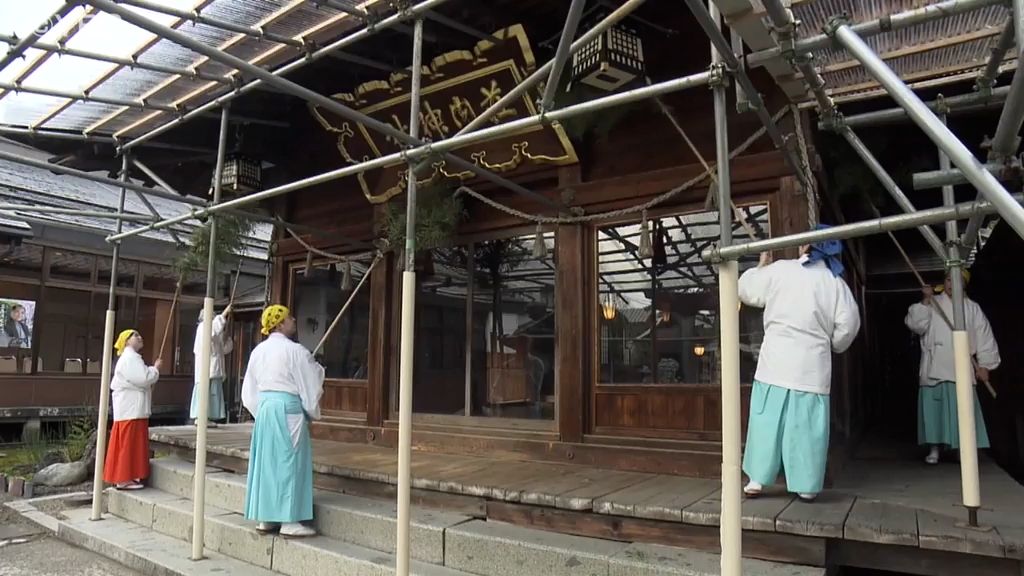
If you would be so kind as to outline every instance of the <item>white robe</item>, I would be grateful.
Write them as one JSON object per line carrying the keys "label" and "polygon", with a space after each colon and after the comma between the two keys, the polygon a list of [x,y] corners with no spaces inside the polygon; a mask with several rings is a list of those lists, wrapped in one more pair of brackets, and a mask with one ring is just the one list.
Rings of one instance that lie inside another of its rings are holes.
{"label": "white robe", "polygon": [[241,396],[244,407],[255,416],[258,411],[260,393],[271,391],[287,392],[299,397],[305,414],[288,414],[288,423],[294,447],[298,445],[299,436],[306,419],[315,420],[320,418],[319,402],[322,396],[325,373],[324,368],[316,362],[308,349],[279,333],[274,333],[254,348],[250,356],[243,382]]}
{"label": "white robe", "polygon": [[[224,314],[214,316],[212,324],[211,351],[210,378],[225,378],[225,356],[233,351],[233,340],[225,334],[226,322]],[[195,383],[199,384],[200,376],[199,371],[201,350],[203,322],[199,322],[196,331],[193,350],[195,357]]]}
{"label": "white robe", "polygon": [[111,381],[113,416],[115,421],[121,421],[147,418],[151,415],[152,393],[152,388],[159,378],[159,373],[155,367],[147,366],[140,354],[130,347],[126,346],[115,366]]}
{"label": "white robe", "polygon": [[[921,358],[919,373],[919,382],[921,386],[933,386],[945,381],[955,382],[956,378],[952,336],[952,329],[933,307],[920,303],[915,303],[909,307],[905,322],[908,328],[920,336]],[[978,304],[965,296],[964,302],[965,312],[965,326],[970,344],[970,352],[977,360],[978,366],[991,370],[997,368],[1002,360],[988,320]],[[937,294],[934,298],[935,303],[939,305],[949,321],[953,321],[952,300],[945,294]],[[974,369],[971,374],[974,385]]]}
{"label": "white robe", "polygon": [[763,383],[798,391],[826,395],[830,393],[832,352],[842,353],[851,345],[860,328],[859,308],[851,291],[843,279],[833,275],[823,261],[804,267],[805,257],[796,260],[779,260],[767,266],[748,270],[739,278],[739,297],[744,304],[764,309],[763,318],[765,333],[758,360],[755,378]]}

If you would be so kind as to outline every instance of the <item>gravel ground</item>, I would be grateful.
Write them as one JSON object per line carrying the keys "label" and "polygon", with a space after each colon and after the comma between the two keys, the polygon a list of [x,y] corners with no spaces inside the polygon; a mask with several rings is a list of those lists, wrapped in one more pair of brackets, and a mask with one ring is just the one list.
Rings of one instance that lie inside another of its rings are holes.
{"label": "gravel ground", "polygon": [[7,496],[0,496],[0,576],[141,576],[140,574],[94,553],[71,545],[42,533],[39,528],[23,519],[20,515],[1,505]]}

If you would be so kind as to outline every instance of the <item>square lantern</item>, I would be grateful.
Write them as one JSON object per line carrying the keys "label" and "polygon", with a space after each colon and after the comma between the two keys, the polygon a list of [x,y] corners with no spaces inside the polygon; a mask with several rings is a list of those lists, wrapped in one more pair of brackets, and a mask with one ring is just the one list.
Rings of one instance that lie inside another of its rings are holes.
{"label": "square lantern", "polygon": [[572,82],[581,82],[609,92],[616,90],[644,73],[644,58],[641,38],[634,30],[620,23],[609,28],[589,44],[574,54],[572,60]]}
{"label": "square lantern", "polygon": [[259,160],[237,153],[231,153],[225,159],[221,182],[223,189],[235,193],[246,193],[261,190],[262,166]]}

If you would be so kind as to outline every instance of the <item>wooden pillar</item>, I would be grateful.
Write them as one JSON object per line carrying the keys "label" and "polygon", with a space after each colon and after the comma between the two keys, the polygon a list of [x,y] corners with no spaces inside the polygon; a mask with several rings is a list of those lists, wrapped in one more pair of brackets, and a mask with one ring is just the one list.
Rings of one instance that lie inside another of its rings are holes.
{"label": "wooden pillar", "polygon": [[390,321],[391,311],[390,276],[394,268],[392,256],[386,255],[383,262],[379,263],[372,273],[370,281],[369,324],[368,374],[366,414],[367,426],[380,427],[388,416],[387,407],[389,373]]}
{"label": "wooden pillar", "polygon": [[584,251],[584,228],[580,225],[559,225],[556,231],[557,270],[556,277],[556,381],[558,416],[558,427],[562,442],[581,442],[584,431],[585,398],[584,389],[584,348],[586,340],[584,331],[585,321],[585,289],[583,257]]}

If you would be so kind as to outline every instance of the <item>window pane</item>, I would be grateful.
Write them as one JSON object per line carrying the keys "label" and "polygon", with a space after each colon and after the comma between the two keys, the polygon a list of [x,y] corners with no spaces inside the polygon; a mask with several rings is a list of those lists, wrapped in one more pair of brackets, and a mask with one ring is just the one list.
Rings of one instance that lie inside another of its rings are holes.
{"label": "window pane", "polygon": [[45,294],[45,301],[41,307],[41,320],[42,328],[39,341],[38,363],[43,371],[76,374],[83,373],[87,359],[86,349],[89,336],[88,312],[90,303],[90,292],[55,288],[47,288]]}
{"label": "window pane", "polygon": [[[135,279],[138,273],[139,263],[122,259],[119,259],[118,266],[118,276],[117,287],[122,288],[133,289],[135,286]],[[111,259],[106,257],[101,257],[99,260],[97,284],[102,287],[109,287],[111,276]]]}
{"label": "window pane", "polygon": [[8,247],[0,248],[0,275],[13,276],[37,279],[41,278],[43,248],[29,244],[23,244],[12,248],[7,253]]}
{"label": "window pane", "polygon": [[[315,348],[366,271],[368,265],[366,259],[352,263],[350,290],[341,290],[344,277],[344,264],[337,266],[324,264],[314,268],[308,276],[301,269],[295,272],[293,278],[292,312],[297,321],[299,341],[311,351]],[[367,355],[369,332],[369,287],[364,284],[324,346],[322,361],[328,378],[366,380],[367,376]]]}
{"label": "window pane", "polygon": [[56,280],[77,282],[90,285],[92,277],[92,271],[96,261],[96,256],[60,249],[48,249],[50,256],[50,277]]}
{"label": "window pane", "polygon": [[[482,241],[433,251],[421,256],[417,301],[414,411],[421,413],[460,415],[469,415],[517,418],[553,419],[555,403],[554,376],[554,298],[555,272],[550,257],[540,260],[533,257],[533,235]],[[554,245],[554,233],[545,233],[545,246],[550,253]]]}
{"label": "window pane", "polygon": [[[554,307],[555,269],[550,259],[538,260],[532,254],[534,239],[531,235],[476,243],[473,247],[474,282],[472,378],[474,383],[473,414],[490,416],[543,419],[554,419],[554,372],[555,322]],[[554,247],[554,233],[545,233],[545,243],[548,248]]]}
{"label": "window pane", "polygon": [[[599,298],[599,384],[716,384],[720,381],[718,371],[718,278],[716,268],[700,259],[700,252],[719,241],[718,212],[701,212],[649,220],[653,258],[641,259],[638,252],[641,226],[637,223],[606,227],[598,230]],[[743,307],[740,314],[741,378],[745,383],[752,381],[763,333],[761,310]],[[761,239],[769,235],[769,206],[762,204],[740,208],[745,220]],[[734,220],[734,243],[749,242],[749,237],[739,220]],[[740,272],[757,264],[757,256],[740,260]]]}
{"label": "window pane", "polygon": [[142,290],[147,291],[170,293],[175,293],[177,278],[171,267],[143,263],[140,267],[142,275]]}
{"label": "window pane", "polygon": [[194,374],[195,369],[194,344],[200,318],[203,308],[203,303],[179,302],[178,323],[178,334],[177,345],[174,351],[174,373],[183,375]]}
{"label": "window pane", "polygon": [[421,253],[417,259],[417,299],[416,303],[414,376],[415,380],[413,408],[417,413],[465,415],[466,377],[466,307],[467,299],[466,247],[456,247]]}

